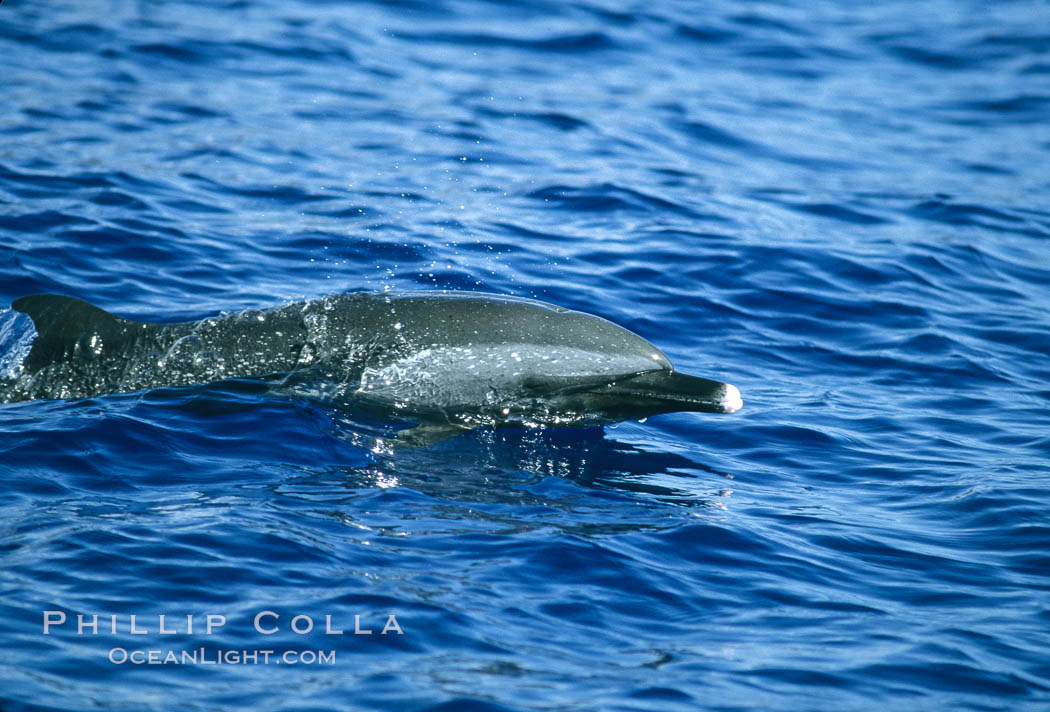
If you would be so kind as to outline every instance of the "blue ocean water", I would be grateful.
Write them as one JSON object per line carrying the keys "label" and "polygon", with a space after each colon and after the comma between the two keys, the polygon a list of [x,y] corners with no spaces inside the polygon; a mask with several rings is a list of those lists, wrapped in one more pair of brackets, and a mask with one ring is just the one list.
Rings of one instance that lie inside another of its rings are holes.
{"label": "blue ocean water", "polygon": [[[377,447],[384,424],[238,382],[64,401],[0,405],[0,710],[1044,710],[1050,702],[1050,245],[1050,9],[1041,1],[701,2],[426,0],[351,2],[293,0],[36,2],[9,0],[0,7],[0,308],[0,369],[14,369],[33,335],[28,319],[5,308],[17,297],[38,292],[70,293],[131,319],[175,322],[352,290],[467,289],[534,297],[604,316],[656,342],[682,370],[737,384],[746,407],[735,415],[672,414],[602,429],[482,430],[414,451]],[[194,653],[197,663],[137,664],[151,654]]]}

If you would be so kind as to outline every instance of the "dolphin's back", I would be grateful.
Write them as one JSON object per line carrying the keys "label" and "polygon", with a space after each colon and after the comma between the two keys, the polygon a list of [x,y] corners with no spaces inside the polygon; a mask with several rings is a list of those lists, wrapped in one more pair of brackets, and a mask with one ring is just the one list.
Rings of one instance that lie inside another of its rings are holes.
{"label": "dolphin's back", "polygon": [[494,366],[508,374],[534,367],[548,374],[602,373],[625,374],[656,370],[674,370],[666,356],[642,337],[600,317],[525,298],[479,293],[407,293],[385,295],[348,295],[360,300],[357,310],[349,310],[358,330],[363,329],[384,353],[371,352],[363,365],[373,368],[416,357],[424,351],[454,351],[467,369],[482,367],[482,353],[500,359]]}
{"label": "dolphin's back", "polygon": [[346,299],[359,300],[368,315],[359,310],[353,315],[358,322],[367,321],[369,329],[376,333],[386,332],[399,342],[411,348],[426,346],[474,346],[492,344],[529,344],[539,347],[570,346],[582,351],[615,352],[626,357],[639,359],[640,371],[649,368],[670,369],[671,365],[664,354],[643,338],[603,318],[527,298],[481,293],[453,292],[444,293],[422,292],[407,292],[384,295],[346,295]]}

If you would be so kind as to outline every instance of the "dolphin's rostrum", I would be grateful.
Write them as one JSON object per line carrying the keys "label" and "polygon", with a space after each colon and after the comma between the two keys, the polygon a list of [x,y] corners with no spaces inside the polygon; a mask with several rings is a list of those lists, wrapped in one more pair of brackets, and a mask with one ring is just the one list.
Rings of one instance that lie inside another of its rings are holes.
{"label": "dolphin's rostrum", "polygon": [[743,404],[735,386],[678,373],[664,354],[640,336],[599,317],[525,298],[461,292],[410,292],[406,293],[351,293],[275,308],[176,324],[143,323],[122,319],[76,298],[56,295],[32,295],[15,300],[11,308],[31,316],[38,334],[14,379],[0,382],[0,402],[88,397],[160,387],[193,385],[230,378],[274,378],[384,414],[419,420],[420,426],[402,434],[402,440],[424,443],[480,425],[599,425],[675,411],[736,412]]}

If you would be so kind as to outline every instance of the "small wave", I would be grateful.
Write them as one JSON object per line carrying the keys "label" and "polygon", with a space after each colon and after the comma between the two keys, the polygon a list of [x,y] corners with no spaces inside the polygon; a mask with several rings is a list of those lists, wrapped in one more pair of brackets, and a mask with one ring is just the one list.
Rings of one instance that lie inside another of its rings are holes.
{"label": "small wave", "polygon": [[982,57],[944,51],[938,51],[924,47],[905,44],[891,44],[885,49],[888,53],[895,57],[920,65],[947,70],[971,69],[984,63]]}
{"label": "small wave", "polygon": [[551,112],[505,111],[490,108],[481,104],[474,109],[479,115],[501,119],[513,119],[539,122],[562,131],[572,131],[589,126],[587,121],[567,114]]}
{"label": "small wave", "polygon": [[914,217],[955,226],[970,226],[1037,237],[1050,237],[1050,231],[1020,216],[999,209],[972,204],[954,202],[946,199],[928,199],[913,205],[908,212]]}
{"label": "small wave", "polygon": [[537,38],[526,38],[483,33],[469,33],[443,32],[424,34],[397,32],[396,37],[409,41],[483,47],[499,47],[557,53],[583,53],[608,50],[616,47],[617,43],[607,34],[600,32],[593,32],[578,34],[559,35]]}
{"label": "small wave", "polygon": [[759,145],[750,140],[735,134],[727,130],[719,128],[711,124],[697,121],[679,123],[680,130],[687,135],[702,142],[736,150],[755,151]]}
{"label": "small wave", "polygon": [[806,213],[830,218],[855,224],[866,225],[885,224],[890,220],[841,205],[829,203],[809,203],[807,204],[788,204],[791,209]]}
{"label": "small wave", "polygon": [[238,186],[223,184],[216,180],[197,174],[185,174],[185,177],[206,186],[211,190],[226,194],[249,198],[272,200],[282,203],[291,204],[297,204],[332,201],[341,197],[336,194],[324,194],[312,193],[298,186],[292,185],[248,186]]}
{"label": "small wave", "polygon": [[739,33],[728,29],[710,26],[681,24],[676,27],[677,34],[687,39],[706,44],[710,43],[714,44],[718,44],[731,41],[739,37]]}
{"label": "small wave", "polygon": [[657,210],[664,210],[693,217],[699,217],[695,212],[688,208],[656,196],[646,194],[640,191],[606,183],[591,186],[577,187],[562,185],[552,185],[528,193],[526,197],[543,201],[561,209],[582,212],[649,212]]}

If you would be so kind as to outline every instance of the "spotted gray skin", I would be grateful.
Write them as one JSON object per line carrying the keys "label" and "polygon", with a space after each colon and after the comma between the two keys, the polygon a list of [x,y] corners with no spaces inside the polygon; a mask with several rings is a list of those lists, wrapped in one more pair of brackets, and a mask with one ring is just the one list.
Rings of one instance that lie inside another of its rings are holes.
{"label": "spotted gray skin", "polygon": [[503,424],[598,425],[674,411],[732,412],[742,405],[734,386],[678,373],[663,353],[641,337],[602,318],[529,299],[476,293],[427,292],[423,293],[352,293],[301,303],[177,324],[142,323],[122,319],[80,300],[58,295],[36,295],[16,299],[11,308],[31,316],[38,334],[15,379],[0,384],[0,402],[91,397],[161,387],[183,386],[237,378],[265,378],[295,384],[297,390],[346,401],[380,413],[420,420],[429,440],[444,430]]}

